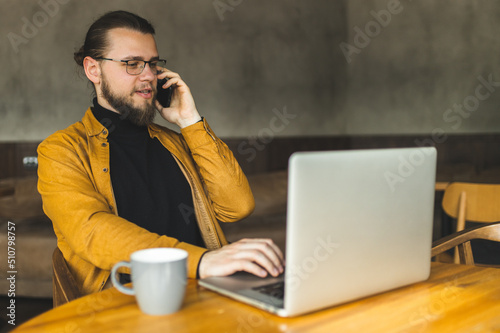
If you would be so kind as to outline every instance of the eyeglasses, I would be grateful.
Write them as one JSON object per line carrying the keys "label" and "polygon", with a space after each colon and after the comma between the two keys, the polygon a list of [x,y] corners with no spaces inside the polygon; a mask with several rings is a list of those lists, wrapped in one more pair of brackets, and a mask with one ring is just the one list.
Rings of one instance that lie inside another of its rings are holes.
{"label": "eyeglasses", "polygon": [[107,58],[100,57],[94,59],[99,60],[105,60],[117,62],[121,62],[126,64],[126,72],[131,75],[138,75],[142,73],[147,63],[148,64],[152,72],[159,75],[162,71],[157,68],[159,67],[164,67],[167,61],[162,59],[148,61],[140,60],[119,60]]}

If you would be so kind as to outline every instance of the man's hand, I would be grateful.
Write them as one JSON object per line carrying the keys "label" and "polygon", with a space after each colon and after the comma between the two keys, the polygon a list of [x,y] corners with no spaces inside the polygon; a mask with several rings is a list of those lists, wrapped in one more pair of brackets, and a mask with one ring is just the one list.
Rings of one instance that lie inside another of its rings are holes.
{"label": "man's hand", "polygon": [[[174,86],[170,107],[165,108],[156,100],[156,107],[163,118],[169,122],[177,125],[181,128],[183,128],[193,124],[202,119],[196,108],[195,103],[189,88],[186,84],[180,77],[180,75],[164,68],[160,68],[163,72],[156,77],[159,79],[167,78],[168,80],[163,86],[165,89],[171,86]],[[157,90],[161,89],[157,86]]]}
{"label": "man's hand", "polygon": [[239,271],[245,271],[261,277],[265,277],[269,274],[276,276],[284,272],[284,258],[280,249],[269,239],[243,239],[239,241],[225,246],[217,250],[207,252],[202,258],[199,268],[199,274],[200,278],[204,278],[214,276],[227,276]]}

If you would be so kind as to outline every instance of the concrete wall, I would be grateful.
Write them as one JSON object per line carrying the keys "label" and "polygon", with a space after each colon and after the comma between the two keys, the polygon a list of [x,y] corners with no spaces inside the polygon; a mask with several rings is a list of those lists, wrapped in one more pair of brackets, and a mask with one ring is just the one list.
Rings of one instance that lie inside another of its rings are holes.
{"label": "concrete wall", "polygon": [[[345,133],[430,133],[434,131],[445,133],[457,133],[500,132],[500,91],[500,39],[498,35],[500,28],[500,2],[480,0],[427,0],[421,1],[349,0],[348,5],[348,43],[358,49],[360,53],[351,53],[348,73],[347,102],[343,111]],[[496,84],[484,84],[482,80],[496,82]]]}
{"label": "concrete wall", "polygon": [[[150,19],[156,27],[159,53],[169,61],[169,68],[180,73],[191,88],[199,109],[221,137],[357,134],[390,134],[446,132],[499,132],[500,119],[496,110],[500,97],[495,83],[500,77],[497,69],[500,44],[496,31],[500,26],[500,2],[482,0],[403,1],[399,2],[372,0],[327,1],[199,0],[174,1],[156,0],[141,1],[51,0],[0,0],[0,57],[4,63],[0,77],[0,141],[41,140],[53,132],[79,120],[90,103],[92,90],[72,59],[72,53],[82,44],[85,33],[93,20],[108,10],[126,9]],[[490,76],[494,84],[477,88]],[[466,103],[466,109],[452,106]]]}

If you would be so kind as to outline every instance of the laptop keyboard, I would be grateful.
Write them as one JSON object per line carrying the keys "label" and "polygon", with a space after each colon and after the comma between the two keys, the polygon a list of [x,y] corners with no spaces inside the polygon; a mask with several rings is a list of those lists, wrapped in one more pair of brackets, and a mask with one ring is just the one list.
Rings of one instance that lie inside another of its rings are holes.
{"label": "laptop keyboard", "polygon": [[280,281],[278,282],[262,286],[251,288],[254,290],[260,293],[279,299],[283,299],[284,297],[284,281]]}

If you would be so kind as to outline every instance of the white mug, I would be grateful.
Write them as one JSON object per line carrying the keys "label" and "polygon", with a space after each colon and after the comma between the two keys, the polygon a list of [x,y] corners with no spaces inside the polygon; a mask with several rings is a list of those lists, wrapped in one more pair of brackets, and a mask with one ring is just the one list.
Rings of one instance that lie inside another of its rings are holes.
{"label": "white mug", "polygon": [[[121,292],[128,295],[134,295],[142,312],[152,315],[163,315],[172,313],[178,311],[182,304],[185,293],[187,281],[187,260],[188,254],[185,250],[173,248],[153,248],[133,252],[130,258],[130,262],[126,261],[121,261],[114,265],[111,272],[111,279],[114,286]],[[117,269],[121,267],[128,267],[131,271],[132,288],[123,286],[116,278]]]}

